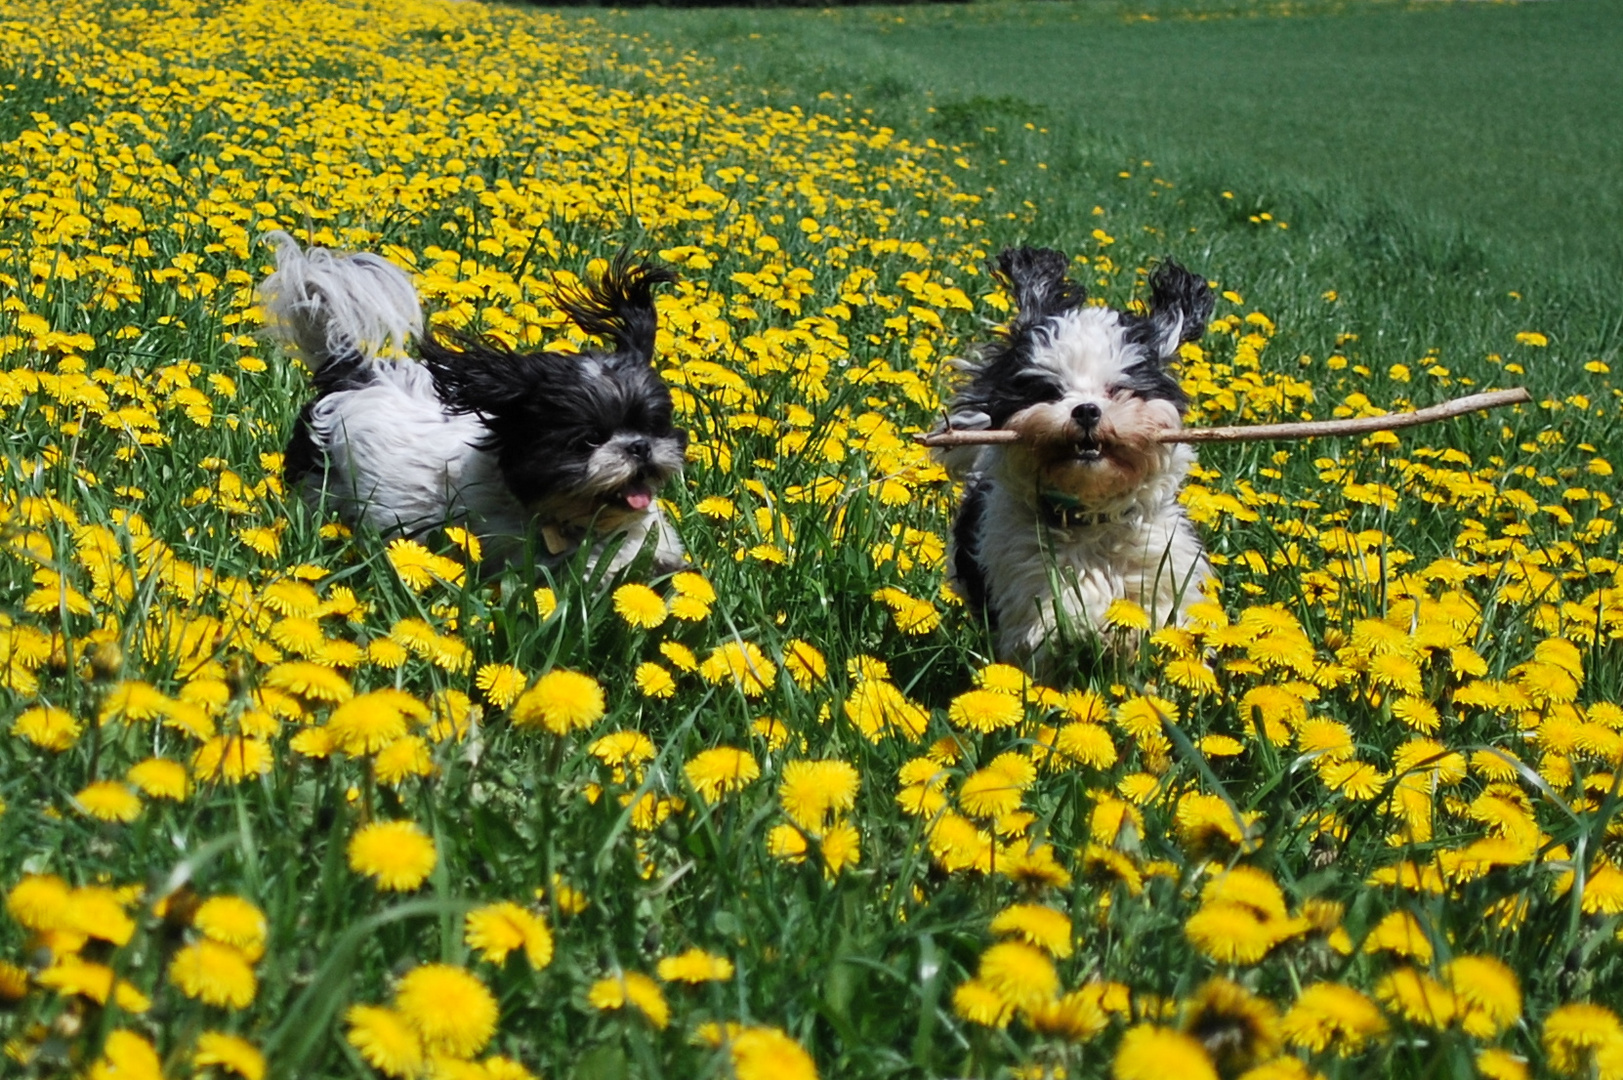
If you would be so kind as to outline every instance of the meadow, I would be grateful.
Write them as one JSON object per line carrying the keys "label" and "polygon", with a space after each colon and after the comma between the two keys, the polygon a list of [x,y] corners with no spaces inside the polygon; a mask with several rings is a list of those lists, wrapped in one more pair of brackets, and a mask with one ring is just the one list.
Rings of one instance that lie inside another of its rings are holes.
{"label": "meadow", "polygon": [[[763,76],[734,62],[752,30],[724,15],[575,14],[427,1],[22,3],[0,20],[0,374],[5,451],[0,487],[0,1036],[6,1077],[181,1078],[870,1077],[1623,1077],[1623,821],[1623,613],[1612,483],[1619,417],[1617,311],[1592,274],[1508,270],[1497,241],[1398,206],[1255,182],[1210,163],[1185,175],[1110,137],[1084,138],[1018,95],[913,105],[906,85],[829,89],[812,52]],[[260,338],[254,294],[276,228],[320,244],[380,250],[411,270],[437,321],[537,346],[578,347],[549,297],[625,244],[676,265],[683,280],[661,300],[660,365],[693,438],[685,478],[665,493],[694,565],[664,582],[480,570],[478,545],[451,529],[412,542],[351,533],[283,491],[279,457],[306,377]],[[1206,338],[1182,352],[1193,425],[1376,414],[1491,387],[1529,385],[1537,405],[1391,436],[1207,448],[1184,496],[1222,582],[1188,628],[1155,629],[1129,604],[1111,612],[1125,644],[1112,661],[1051,687],[991,660],[987,635],[943,582],[953,485],[911,437],[936,423],[960,356],[1009,311],[984,262],[1006,243],[1062,245],[1094,297],[1123,306],[1167,255],[1207,274],[1222,296]],[[1191,3],[1139,13],[1245,17],[1250,6]]]}

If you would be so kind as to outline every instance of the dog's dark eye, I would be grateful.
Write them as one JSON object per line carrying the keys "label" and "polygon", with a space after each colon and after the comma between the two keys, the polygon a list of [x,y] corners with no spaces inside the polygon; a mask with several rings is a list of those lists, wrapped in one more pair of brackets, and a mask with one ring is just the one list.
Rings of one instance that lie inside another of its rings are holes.
{"label": "dog's dark eye", "polygon": [[1063,389],[1051,378],[1043,373],[1035,371],[1025,371],[1016,375],[1013,381],[1021,395],[1034,401],[1055,401],[1063,397]]}

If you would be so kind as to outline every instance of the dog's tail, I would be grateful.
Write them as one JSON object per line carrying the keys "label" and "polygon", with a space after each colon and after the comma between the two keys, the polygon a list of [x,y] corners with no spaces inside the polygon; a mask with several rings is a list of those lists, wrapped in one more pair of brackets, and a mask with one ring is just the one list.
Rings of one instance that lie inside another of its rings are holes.
{"label": "dog's tail", "polygon": [[657,317],[652,289],[656,285],[673,283],[678,279],[671,269],[651,263],[632,263],[629,251],[622,249],[610,262],[597,282],[591,286],[563,289],[556,298],[558,305],[583,332],[612,342],[617,350],[645,363],[652,361],[657,330]]}
{"label": "dog's tail", "polygon": [[269,334],[298,353],[317,376],[334,359],[358,360],[390,344],[398,351],[424,332],[420,300],[406,272],[377,254],[341,253],[318,247],[301,250],[297,242],[285,232],[272,232],[268,238],[276,245],[277,269],[260,284],[259,297]]}

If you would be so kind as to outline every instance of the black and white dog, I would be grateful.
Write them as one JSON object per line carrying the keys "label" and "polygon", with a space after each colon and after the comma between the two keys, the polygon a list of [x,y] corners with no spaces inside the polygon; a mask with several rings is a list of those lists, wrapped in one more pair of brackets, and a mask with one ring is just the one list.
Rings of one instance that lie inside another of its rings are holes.
{"label": "black and white dog", "polygon": [[[405,272],[379,255],[301,248],[287,234],[275,234],[278,267],[259,287],[267,329],[311,367],[316,394],[296,419],[284,461],[285,478],[314,506],[329,505],[349,524],[365,523],[386,535],[412,536],[441,525],[462,525],[482,540],[488,562],[519,559],[533,536],[537,562],[559,563],[590,542],[593,561],[613,546],[607,570],[621,569],[650,543],[656,571],[672,570],[683,563],[683,548],[656,503],[658,492],[682,468],[687,434],[674,426],[671,393],[652,365],[657,321],[652,289],[675,278],[670,270],[618,257],[590,287],[565,291],[558,304],[583,331],[613,344],[612,352],[516,352],[489,338],[459,338],[453,349],[425,330],[419,297]],[[421,362],[381,354],[414,348]]]}
{"label": "black and white dog", "polygon": [[1180,427],[1187,399],[1172,368],[1180,344],[1201,338],[1214,307],[1207,281],[1171,262],[1162,263],[1151,278],[1152,298],[1146,315],[1087,305],[1084,288],[1067,278],[1069,258],[1055,250],[1024,248],[1003,251],[996,268],[1019,309],[1000,338],[959,364],[967,376],[951,405],[950,426],[956,429],[1007,429],[1021,433],[1020,442],[939,450],[938,457],[967,488],[953,528],[953,576],[966,599],[994,625],[998,655],[1046,674],[1063,674],[1106,629],[1105,614],[1116,599],[1131,599],[1148,611],[1153,626],[1181,621],[1211,575],[1204,549],[1176,499],[1196,456],[1187,445],[1160,443],[1156,435]]}

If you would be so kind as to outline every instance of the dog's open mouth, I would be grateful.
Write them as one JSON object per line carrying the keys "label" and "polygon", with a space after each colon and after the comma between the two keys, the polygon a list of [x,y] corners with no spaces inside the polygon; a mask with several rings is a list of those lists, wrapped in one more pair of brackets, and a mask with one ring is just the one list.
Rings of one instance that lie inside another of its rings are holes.
{"label": "dog's open mouth", "polygon": [[1100,443],[1095,439],[1085,437],[1076,443],[1074,449],[1075,459],[1082,462],[1092,462],[1100,460],[1103,455]]}
{"label": "dog's open mouth", "polygon": [[612,497],[617,502],[634,511],[646,511],[653,502],[654,494],[652,489],[645,481],[636,480],[625,485],[614,493]]}

